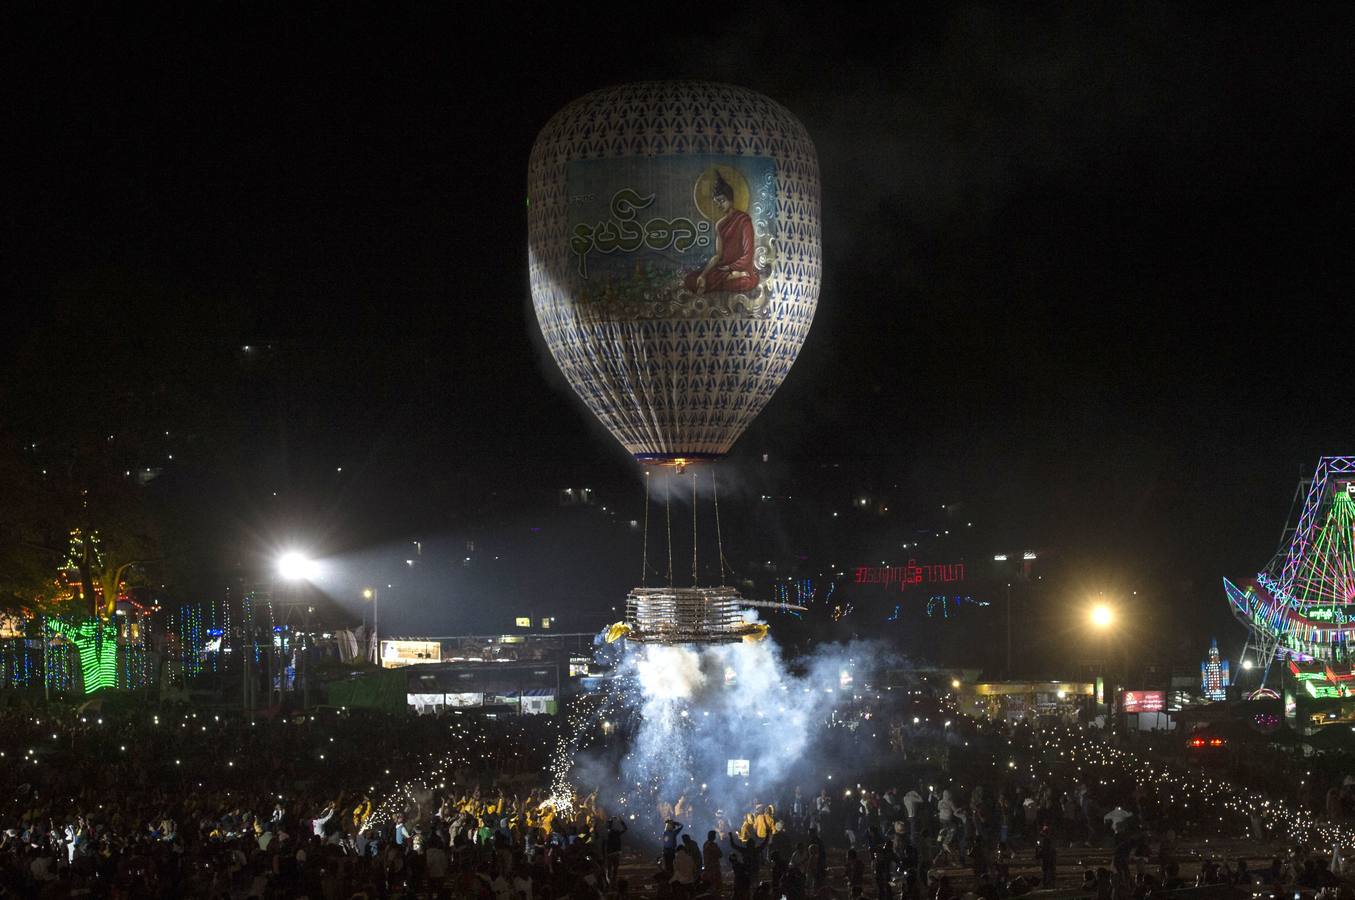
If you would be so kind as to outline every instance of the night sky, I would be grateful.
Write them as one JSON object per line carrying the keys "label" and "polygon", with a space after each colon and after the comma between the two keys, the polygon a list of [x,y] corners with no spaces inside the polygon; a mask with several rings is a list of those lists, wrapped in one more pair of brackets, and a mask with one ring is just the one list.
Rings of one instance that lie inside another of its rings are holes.
{"label": "night sky", "polygon": [[[363,11],[317,4],[208,4],[141,8],[107,4],[34,5],[9,17],[10,160],[3,206],[7,439],[95,426],[53,411],[128,385],[132,397],[161,380],[191,386],[180,410],[225,456],[185,447],[181,490],[212,509],[201,518],[242,549],[311,527],[326,550],[350,555],[415,534],[451,533],[468,517],[507,528],[525,525],[561,486],[590,481],[637,506],[637,480],[623,453],[574,400],[539,342],[526,279],[525,165],[533,137],[557,108],[596,87],[643,78],[694,78],[734,82],[771,95],[803,120],[818,149],[823,181],[824,282],[816,321],[792,375],[736,449],[730,481],[772,450],[783,482],[809,479],[824,460],[848,461],[917,504],[963,502],[997,540],[1028,541],[1165,594],[1189,580],[1209,607],[1181,614],[1226,622],[1218,577],[1253,573],[1273,552],[1296,482],[1324,454],[1351,453],[1351,159],[1355,157],[1355,18],[1347,5],[1287,4],[1247,10],[1136,4],[1131,9],[953,6],[917,13],[905,4],[862,17],[830,3],[808,13],[789,3],[718,12],[697,7],[487,4],[481,9],[380,3]],[[631,571],[561,593],[560,613],[587,612],[634,579]],[[243,345],[280,347],[271,389],[250,391]],[[488,627],[445,611],[405,612],[409,628]],[[578,555],[560,545],[525,564],[549,583],[552,563]]]}

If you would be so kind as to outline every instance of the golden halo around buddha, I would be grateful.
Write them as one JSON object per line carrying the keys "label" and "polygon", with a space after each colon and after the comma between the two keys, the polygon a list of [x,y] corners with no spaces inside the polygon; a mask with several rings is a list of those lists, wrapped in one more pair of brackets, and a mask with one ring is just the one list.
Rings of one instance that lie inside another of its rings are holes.
{"label": "golden halo around buddha", "polygon": [[700,213],[707,219],[713,222],[717,221],[724,215],[715,208],[712,196],[712,189],[716,182],[716,171],[734,190],[733,207],[744,212],[748,212],[750,200],[750,190],[746,179],[733,167],[726,165],[712,165],[701,174],[694,185],[693,200]]}

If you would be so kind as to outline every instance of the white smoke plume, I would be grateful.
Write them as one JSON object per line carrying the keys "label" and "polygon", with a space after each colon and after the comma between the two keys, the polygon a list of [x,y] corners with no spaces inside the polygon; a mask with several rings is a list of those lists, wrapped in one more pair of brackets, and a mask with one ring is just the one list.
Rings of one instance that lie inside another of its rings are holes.
{"label": "white smoke plume", "polygon": [[628,646],[617,663],[612,683],[593,721],[579,723],[583,728],[596,730],[606,720],[602,744],[580,752],[570,762],[570,780],[579,791],[598,790],[598,802],[611,814],[624,814],[649,828],[660,821],[659,811],[682,801],[692,810],[687,825],[697,830],[711,827],[722,814],[734,826],[755,803],[778,803],[802,778],[807,786],[819,783],[834,757],[831,747],[834,729],[855,727],[855,719],[839,717],[840,708],[855,701],[885,656],[880,644],[827,645],[789,667],[774,640],[721,645]]}

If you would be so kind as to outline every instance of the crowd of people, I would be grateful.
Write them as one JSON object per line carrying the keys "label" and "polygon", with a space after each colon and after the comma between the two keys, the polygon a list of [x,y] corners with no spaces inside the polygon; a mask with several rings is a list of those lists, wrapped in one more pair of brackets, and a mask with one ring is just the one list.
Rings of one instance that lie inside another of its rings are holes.
{"label": "crowd of people", "polygon": [[[1002,723],[968,723],[965,735],[954,734],[953,770],[936,783],[907,783],[875,790],[858,785],[838,793],[824,788],[812,797],[798,789],[775,805],[759,806],[726,835],[721,817],[703,845],[672,838],[683,827],[672,821],[664,831],[666,892],[678,900],[720,894],[723,882],[717,865],[722,858],[732,869],[735,900],[794,899],[831,891],[841,896],[941,900],[960,896],[997,900],[1043,889],[1063,889],[1107,900],[1139,900],[1186,888],[1215,887],[1262,893],[1334,891],[1351,869],[1327,850],[1260,834],[1247,843],[1258,858],[1199,856],[1198,840],[1246,832],[1248,822],[1207,797],[1191,812],[1161,796],[1174,786],[1168,778],[1153,789],[1121,772],[1099,769],[1095,778],[1084,775],[1065,748],[1030,721],[1014,728]],[[1116,759],[1092,751],[1108,744],[1105,734],[1078,734],[1089,757]],[[837,842],[846,849],[839,863],[829,867],[830,853]],[[1344,814],[1338,801],[1332,801],[1332,817]],[[1181,845],[1188,837],[1197,843],[1186,852]]]}
{"label": "crowd of people", "polygon": [[713,809],[708,797],[680,798],[642,810],[615,797],[561,796],[546,782],[560,723],[547,716],[494,720],[472,714],[396,717],[323,709],[261,719],[185,708],[113,712],[96,707],[0,710],[0,897],[453,897],[471,900],[656,900],[856,898],[879,900],[999,900],[1054,886],[1108,900],[1139,900],[1188,885],[1284,885],[1316,891],[1339,884],[1332,861],[1297,850],[1258,860],[1206,860],[1183,874],[1180,831],[1206,827],[1213,810],[1184,818],[1163,807],[1157,795],[1129,781],[1086,777],[1049,750],[1038,727],[966,722],[955,725],[945,772],[904,768],[873,786],[823,783],[788,788],[740,810]]}
{"label": "crowd of people", "polygon": [[[176,708],[110,710],[95,704],[80,708],[0,709],[0,896],[271,897],[391,896],[427,875],[404,864],[415,845],[417,822],[363,829],[402,775],[438,769],[459,784],[498,784],[506,792],[537,783],[548,764],[560,725],[548,716],[492,720],[471,714],[417,717],[354,713],[333,709],[249,719],[237,713]],[[432,830],[417,843],[431,845]]]}

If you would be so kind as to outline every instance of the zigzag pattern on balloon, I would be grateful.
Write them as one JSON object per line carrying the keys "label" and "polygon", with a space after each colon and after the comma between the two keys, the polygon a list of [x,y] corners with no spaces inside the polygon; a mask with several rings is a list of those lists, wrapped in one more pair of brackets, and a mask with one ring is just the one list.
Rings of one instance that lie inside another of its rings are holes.
{"label": "zigzag pattern on balloon", "polygon": [[[534,307],[547,347],[584,403],[633,455],[653,457],[724,454],[767,402],[788,373],[814,321],[821,276],[819,177],[816,152],[803,126],[787,110],[760,94],[733,86],[694,82],[650,82],[603,89],[579,99],[555,115],[537,138],[529,161],[529,268]],[[668,156],[730,156],[771,158],[775,167],[775,260],[761,284],[769,301],[762,319],[721,310],[716,317],[631,319],[584,314],[570,293],[569,200],[566,175],[570,165],[582,160],[652,158]]]}

